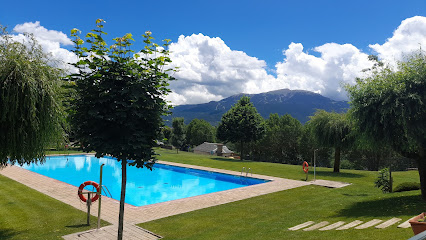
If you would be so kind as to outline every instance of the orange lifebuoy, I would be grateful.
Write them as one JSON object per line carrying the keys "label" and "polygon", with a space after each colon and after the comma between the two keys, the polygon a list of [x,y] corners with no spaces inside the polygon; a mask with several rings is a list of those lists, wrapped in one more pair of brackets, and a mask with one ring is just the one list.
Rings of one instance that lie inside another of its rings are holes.
{"label": "orange lifebuoy", "polygon": [[303,171],[306,173],[308,173],[309,166],[307,162],[305,160],[303,163]]}
{"label": "orange lifebuoy", "polygon": [[[87,186],[90,185],[94,186],[96,188],[96,192],[99,192],[100,190],[98,183],[97,183],[93,181],[86,181],[79,186],[78,193],[79,198],[84,202],[88,201],[87,200],[86,198],[82,193],[83,189]],[[99,197],[98,193],[97,195],[96,193],[95,196],[91,198],[91,202],[92,202],[96,201]]]}

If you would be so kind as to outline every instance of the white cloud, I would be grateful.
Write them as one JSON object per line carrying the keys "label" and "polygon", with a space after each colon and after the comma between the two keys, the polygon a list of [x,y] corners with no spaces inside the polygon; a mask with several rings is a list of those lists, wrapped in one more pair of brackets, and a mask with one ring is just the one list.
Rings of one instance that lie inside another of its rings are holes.
{"label": "white cloud", "polygon": [[379,58],[391,63],[402,60],[405,55],[409,54],[414,51],[419,50],[420,46],[424,49],[426,49],[426,17],[420,16],[416,16],[414,17],[408,18],[402,21],[398,28],[394,31],[393,36],[387,39],[385,43],[381,45],[377,43],[368,46],[373,49],[378,54]]}
{"label": "white cloud", "polygon": [[77,58],[74,53],[60,46],[72,45],[74,43],[67,36],[67,35],[61,32],[53,30],[49,30],[39,24],[41,23],[37,21],[36,23],[29,22],[22,24],[16,25],[13,31],[19,34],[11,35],[15,41],[25,42],[28,40],[26,35],[23,33],[32,33],[35,38],[42,48],[44,52],[51,54],[52,58],[61,61],[59,67],[66,69],[72,69],[74,68],[66,63],[71,63],[76,62]]}
{"label": "white cloud", "polygon": [[314,51],[318,52],[322,55],[319,57],[303,52],[303,45],[300,43],[291,43],[288,49],[283,52],[285,56],[284,61],[276,64],[277,74],[278,80],[289,89],[299,89],[311,91],[319,93],[324,96],[339,100],[347,99],[346,93],[342,88],[342,84],[347,83],[351,84],[355,82],[355,78],[360,76],[365,68],[371,67],[372,63],[368,59],[368,55],[363,53],[351,44],[344,44],[328,43],[313,49]]}
{"label": "white cloud", "polygon": [[341,87],[341,83],[354,83],[355,77],[360,76],[362,70],[373,65],[368,60],[368,55],[363,53],[351,44],[340,45],[335,43],[328,43],[313,49],[321,54],[320,58],[303,52],[303,45],[299,43],[292,43],[283,53],[285,57],[283,61],[276,64],[277,78],[266,72],[266,63],[262,60],[249,56],[244,52],[232,50],[219,38],[213,38],[199,34],[194,34],[190,36],[180,36],[178,41],[170,45],[172,63],[181,69],[175,76],[178,80],[170,84],[173,93],[166,98],[174,104],[189,104],[206,102],[221,99],[237,93],[257,93],[286,88],[307,90],[317,92],[331,98],[340,100],[347,99],[345,91]]}
{"label": "white cloud", "polygon": [[[336,100],[347,99],[345,91],[341,87],[343,83],[354,83],[355,78],[362,75],[361,70],[371,67],[372,63],[367,58],[367,54],[362,52],[356,47],[350,44],[327,43],[311,49],[319,54],[310,54],[304,50],[302,43],[292,43],[283,52],[283,61],[275,64],[277,77],[267,74],[265,61],[248,55],[244,52],[230,49],[223,40],[217,37],[206,36],[200,33],[189,36],[180,36],[177,42],[170,44],[172,64],[181,68],[174,76],[179,80],[171,82],[170,86],[172,93],[166,98],[175,105],[203,103],[214,100],[216,101],[237,93],[257,93],[285,88],[313,91]],[[403,20],[393,33],[394,34],[381,45],[377,43],[368,46],[376,52],[381,60],[392,63],[396,60],[402,60],[403,56],[419,49],[420,45],[426,49],[426,17],[418,16]],[[14,40],[25,41],[24,32],[33,33],[46,52],[51,52],[52,56],[65,62],[76,62],[75,54],[62,47],[73,43],[66,34],[53,30],[48,30],[36,22],[17,25],[14,29],[15,33]]]}
{"label": "white cloud", "polygon": [[232,50],[219,38],[211,38],[200,33],[189,36],[180,36],[177,42],[170,45],[171,57],[174,66],[179,67],[179,71],[174,75],[178,80],[170,84],[173,93],[167,98],[175,104],[186,104],[206,102],[214,100],[219,100],[225,97],[242,92],[249,93],[260,92],[264,89],[270,89],[269,85],[261,84],[265,81],[274,79],[273,76],[267,74],[265,61],[252,57],[241,51]]}
{"label": "white cloud", "polygon": [[16,25],[13,30],[14,31],[18,33],[31,33],[39,39],[45,40],[47,41],[56,42],[65,45],[71,45],[74,43],[68,37],[67,35],[61,32],[53,30],[49,30],[42,26],[40,26],[40,22],[36,21],[35,23],[31,22]]}
{"label": "white cloud", "polygon": [[[277,78],[267,74],[265,62],[254,57],[249,56],[243,52],[231,50],[220,38],[212,38],[199,34],[186,37],[181,36],[177,43],[172,44],[171,48],[173,52],[171,56],[173,62],[182,68],[176,76],[179,80],[171,85],[174,92],[170,97],[174,104],[180,104],[197,103],[220,99],[236,93],[256,93],[285,88],[306,90],[316,92],[333,99],[340,100],[347,100],[347,94],[341,85],[355,83],[355,78],[364,76],[361,70],[372,67],[372,62],[367,60],[368,54],[362,52],[356,47],[351,44],[344,44],[328,43],[314,48],[313,51],[320,53],[319,57],[303,51],[303,43],[291,43],[287,49],[283,51],[284,57],[283,61],[276,64]],[[384,44],[373,44],[368,46],[377,53],[380,59],[392,64],[397,60],[402,60],[404,56],[419,49],[420,45],[426,48],[426,17],[417,16],[404,20],[394,32],[392,37],[386,40]]]}

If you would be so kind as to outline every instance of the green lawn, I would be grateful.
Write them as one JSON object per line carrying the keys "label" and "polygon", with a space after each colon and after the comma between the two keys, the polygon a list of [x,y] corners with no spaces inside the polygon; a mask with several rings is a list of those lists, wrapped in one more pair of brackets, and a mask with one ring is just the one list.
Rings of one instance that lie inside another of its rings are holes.
{"label": "green lawn", "polygon": [[[27,239],[31,240],[38,239],[42,240],[55,239],[62,239],[61,236],[94,228],[97,226],[97,218],[91,216],[91,226],[86,226],[86,213],[61,202],[8,178],[0,175],[0,239],[15,240],[22,240]],[[103,226],[108,223],[102,222]],[[81,209],[85,209],[83,204]]]}
{"label": "green lawn", "polygon": [[[308,186],[266,195],[170,217],[142,224],[140,226],[163,236],[167,239],[329,239],[407,239],[413,235],[410,229],[399,229],[394,226],[381,230],[376,229],[335,231],[291,232],[286,229],[309,220],[334,222],[341,221],[349,222],[357,219],[367,221],[376,218],[386,220],[395,216],[405,220],[425,210],[426,204],[420,199],[420,191],[384,194],[373,185],[378,172],[343,170],[338,174],[332,173],[332,169],[317,168],[317,178],[353,183],[352,185],[341,189],[332,189],[316,186]],[[89,229],[85,224],[86,218],[85,213],[0,175],[0,239],[60,239],[64,235]],[[251,168],[254,173],[300,180],[306,178],[300,166],[235,160],[189,153],[157,149],[161,160],[240,171],[242,167]],[[394,172],[395,185],[409,181],[419,181],[417,172]],[[96,226],[96,218],[92,217],[92,227]]]}
{"label": "green lawn", "polygon": [[[344,170],[337,174],[326,168],[317,168],[317,178],[353,183],[352,185],[339,189],[332,189],[316,186],[308,186],[279,192],[218,206],[166,218],[142,224],[140,226],[163,236],[168,239],[314,239],[407,239],[414,235],[410,229],[398,229],[395,225],[382,230],[371,228],[363,230],[327,231],[314,231],[310,232],[298,231],[287,231],[289,227],[311,220],[318,222],[325,221],[332,223],[339,221],[349,222],[355,220],[369,221],[376,218],[384,220],[396,217],[406,220],[411,217],[418,214],[426,209],[426,203],[421,200],[419,191],[385,194],[373,186],[378,172]],[[301,166],[234,160],[210,156],[206,156],[189,153],[157,149],[160,160],[239,171],[244,167],[252,169],[254,173],[300,180],[305,178]],[[400,183],[408,181],[418,181],[418,173],[414,171],[394,173],[395,186]]]}
{"label": "green lawn", "polygon": [[85,152],[78,150],[50,150],[46,152],[46,155],[65,154],[86,154]]}

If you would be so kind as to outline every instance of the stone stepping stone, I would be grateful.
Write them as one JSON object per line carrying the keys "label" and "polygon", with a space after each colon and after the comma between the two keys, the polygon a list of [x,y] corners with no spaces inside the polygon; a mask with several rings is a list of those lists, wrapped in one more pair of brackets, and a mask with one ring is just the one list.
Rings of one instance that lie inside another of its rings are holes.
{"label": "stone stepping stone", "polygon": [[346,230],[358,225],[362,223],[363,223],[363,221],[357,220],[354,221],[349,223],[343,226],[336,229],[337,230]]}
{"label": "stone stepping stone", "polygon": [[288,230],[293,231],[298,230],[302,228],[304,228],[313,224],[314,224],[314,221],[310,221],[303,223],[290,228],[288,228]]}
{"label": "stone stepping stone", "polygon": [[354,228],[357,229],[365,229],[369,227],[373,226],[382,222],[383,221],[378,219],[374,219],[370,221],[356,227]]}
{"label": "stone stepping stone", "polygon": [[329,224],[329,222],[325,221],[318,223],[310,227],[303,229],[303,231],[310,231],[318,229],[323,227]]}
{"label": "stone stepping stone", "polygon": [[376,228],[381,229],[386,228],[402,220],[403,219],[397,218],[393,218],[380,224],[375,227]]}
{"label": "stone stepping stone", "polygon": [[341,226],[345,224],[345,222],[341,221],[339,221],[335,223],[327,226],[320,229],[318,230],[322,231],[331,230]]}
{"label": "stone stepping stone", "polygon": [[408,222],[410,221],[416,217],[416,216],[412,218],[411,218],[408,220],[404,222],[397,226],[399,228],[407,228],[411,227],[411,224]]}
{"label": "stone stepping stone", "polygon": [[325,180],[316,180],[309,182],[314,185],[322,186],[330,188],[340,188],[351,185],[350,183],[341,182]]}

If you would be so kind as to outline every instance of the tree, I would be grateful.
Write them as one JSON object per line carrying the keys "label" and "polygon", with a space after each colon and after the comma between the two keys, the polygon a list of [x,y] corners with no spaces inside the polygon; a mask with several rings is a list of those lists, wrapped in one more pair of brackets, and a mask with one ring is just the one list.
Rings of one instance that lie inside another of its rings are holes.
{"label": "tree", "polygon": [[175,148],[176,146],[177,154],[179,150],[185,143],[185,131],[184,118],[173,118],[172,123],[172,144]]}
{"label": "tree", "polygon": [[315,166],[323,167],[330,167],[330,162],[329,160],[331,156],[331,148],[327,147],[323,147],[317,142],[312,129],[310,122],[308,122],[303,125],[302,133],[300,138],[299,147],[299,153],[303,161],[306,161],[312,165],[314,165],[314,157],[316,156]]}
{"label": "tree", "polygon": [[264,128],[263,119],[254,106],[250,101],[250,97],[244,96],[222,116],[221,121],[217,129],[217,138],[221,140],[240,144],[241,160],[245,159],[244,158],[244,144],[253,141],[259,140],[263,136],[264,132]]}
{"label": "tree", "polygon": [[162,129],[162,135],[164,138],[163,140],[166,145],[170,144],[172,135],[172,129],[170,127],[166,126],[165,125]]}
{"label": "tree", "polygon": [[281,116],[275,113],[276,114],[270,114],[270,118],[265,121],[265,129],[266,129],[264,137],[255,145],[259,145],[255,148],[260,152],[263,159],[274,162],[287,163],[296,164],[299,159],[299,141],[302,134],[302,126],[299,121],[288,114]]}
{"label": "tree", "polygon": [[55,62],[47,55],[43,51],[41,47],[37,42],[32,35],[27,34],[25,42],[19,42],[13,41],[4,28],[0,28],[0,64],[0,167],[5,165],[9,162],[13,164],[17,163],[21,165],[44,160],[45,148],[50,144],[63,140],[63,119],[64,115],[58,96],[62,71],[54,66]]}
{"label": "tree", "polygon": [[114,38],[115,43],[109,47],[103,39],[103,19],[97,19],[96,28],[86,35],[85,40],[89,47],[85,46],[84,41],[80,38],[78,29],[73,29],[70,34],[74,37],[75,51],[80,60],[75,65],[80,71],[69,78],[76,82],[77,97],[74,103],[75,111],[72,121],[76,136],[85,151],[96,151],[96,157],[110,155],[120,161],[122,166],[122,175],[118,235],[118,239],[122,239],[123,235],[124,204],[125,198],[127,174],[127,164],[141,168],[145,167],[151,170],[155,160],[153,148],[156,144],[162,124],[162,115],[169,111],[164,96],[169,93],[168,82],[173,79],[167,72],[174,70],[166,67],[171,61],[168,56],[168,39],[162,48],[152,42],[153,38],[148,30],[143,36],[145,45],[141,51],[135,54],[130,50],[132,37],[129,33],[122,37]]}
{"label": "tree", "polygon": [[333,147],[335,151],[334,164],[334,172],[340,172],[340,157],[342,148],[348,145],[349,143],[348,135],[351,129],[349,121],[347,119],[346,114],[341,113],[341,114],[333,112],[327,112],[324,110],[318,110],[311,118],[309,122],[316,140],[320,146],[325,147]]}
{"label": "tree", "polygon": [[215,141],[214,128],[211,124],[206,121],[202,119],[193,119],[188,125],[186,130],[186,134],[187,142],[192,146],[196,146],[201,144],[205,142],[213,142]]}
{"label": "tree", "polygon": [[362,79],[357,79],[356,85],[352,86],[346,86],[350,96],[350,114],[355,121],[355,123],[360,132],[364,132],[372,139],[389,143],[395,151],[399,153],[403,156],[415,160],[418,166],[423,200],[426,200],[426,124],[426,59],[423,52],[419,52],[409,56],[404,62],[399,62],[395,71],[389,67],[380,68],[372,72],[370,76]]}

